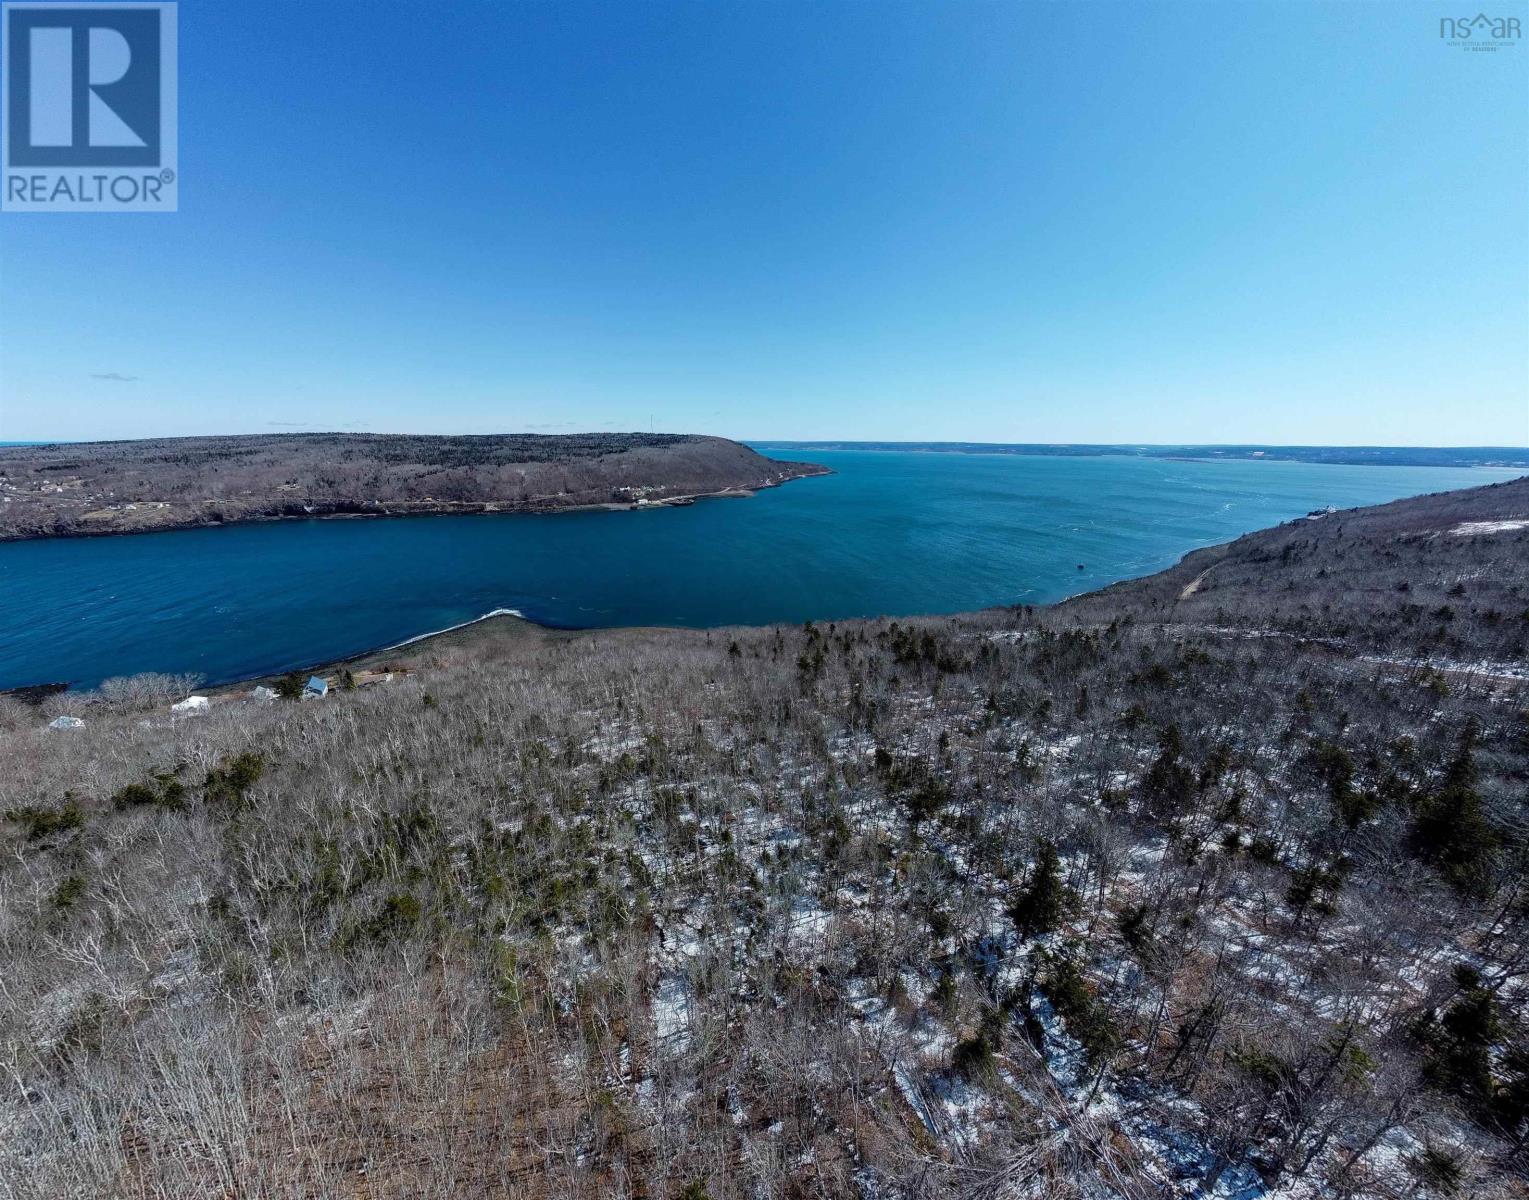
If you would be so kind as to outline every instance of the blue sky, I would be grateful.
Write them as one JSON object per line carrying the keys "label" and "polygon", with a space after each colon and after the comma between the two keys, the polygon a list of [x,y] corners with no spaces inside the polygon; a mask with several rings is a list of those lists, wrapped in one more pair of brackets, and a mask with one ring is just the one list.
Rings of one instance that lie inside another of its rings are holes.
{"label": "blue sky", "polygon": [[180,7],[180,211],[173,215],[0,215],[0,438],[20,440],[334,428],[451,432],[649,428],[766,438],[1526,445],[1529,441],[1529,44],[1474,55],[1440,43],[1438,3],[830,3],[396,3],[185,0]]}

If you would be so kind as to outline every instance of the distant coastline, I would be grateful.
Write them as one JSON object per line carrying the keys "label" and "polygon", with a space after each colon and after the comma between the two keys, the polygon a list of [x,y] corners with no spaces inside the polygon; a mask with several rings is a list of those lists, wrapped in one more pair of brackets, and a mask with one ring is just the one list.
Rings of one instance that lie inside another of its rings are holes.
{"label": "distant coastline", "polygon": [[799,469],[774,480],[699,492],[668,495],[642,502],[609,501],[577,504],[485,502],[434,502],[355,506],[343,501],[331,508],[315,506],[302,512],[260,512],[219,520],[198,520],[194,516],[146,528],[72,528],[43,532],[14,533],[0,529],[0,545],[27,541],[121,537],[149,533],[186,532],[252,525],[308,521],[385,520],[455,516],[551,516],[577,513],[650,511],[690,505],[703,500],[748,498],[759,492],[796,480],[832,474],[831,469],[813,464],[784,464]]}
{"label": "distant coastline", "polygon": [[970,454],[1054,457],[1103,457],[1110,456],[1202,462],[1235,461],[1293,462],[1341,465],[1474,467],[1529,470],[1529,448],[1492,446],[1472,447],[1285,446],[1253,444],[1080,444],[907,441],[878,441],[746,439],[744,444],[756,449],[814,452],[837,451]]}
{"label": "distant coastline", "polygon": [[638,509],[689,504],[703,497],[745,496],[796,479],[831,473],[817,464],[777,461],[727,439],[698,435],[594,433],[571,435],[480,435],[476,436],[313,434],[249,435],[84,443],[11,444],[0,448],[0,542],[155,532],[288,520]]}

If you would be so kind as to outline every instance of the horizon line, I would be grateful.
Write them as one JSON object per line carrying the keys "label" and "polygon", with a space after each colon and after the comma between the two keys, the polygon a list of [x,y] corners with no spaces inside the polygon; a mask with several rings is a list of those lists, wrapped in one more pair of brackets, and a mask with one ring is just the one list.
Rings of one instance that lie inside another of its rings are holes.
{"label": "horizon line", "polygon": [[[1006,441],[975,439],[842,437],[729,437],[719,434],[664,431],[660,436],[717,437],[747,445],[764,444],[830,447],[836,445],[882,446],[981,446],[1034,449],[1062,448],[1103,449],[1373,450],[1377,451],[1442,450],[1502,451],[1517,455],[1529,455],[1529,444],[1485,443],[1377,443],[1234,441],[1197,442],[1128,440],[1124,441]],[[562,438],[586,436],[639,434],[653,436],[657,430],[588,429],[553,433],[534,431],[462,432],[438,433],[396,430],[323,429],[249,432],[141,435],[134,437],[88,437],[25,439],[0,439],[0,446],[88,445],[140,441],[160,441],[214,438],[267,438],[328,436],[470,438],[505,437]]]}

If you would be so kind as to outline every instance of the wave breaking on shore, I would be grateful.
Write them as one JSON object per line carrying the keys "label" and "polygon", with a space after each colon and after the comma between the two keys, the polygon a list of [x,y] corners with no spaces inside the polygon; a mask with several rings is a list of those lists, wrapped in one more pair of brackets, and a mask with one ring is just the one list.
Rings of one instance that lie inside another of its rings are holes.
{"label": "wave breaking on shore", "polygon": [[529,620],[522,611],[514,608],[496,608],[470,620],[416,635],[393,644],[381,647],[371,653],[382,653],[399,649],[432,638],[463,629],[500,616],[510,616],[523,620]]}

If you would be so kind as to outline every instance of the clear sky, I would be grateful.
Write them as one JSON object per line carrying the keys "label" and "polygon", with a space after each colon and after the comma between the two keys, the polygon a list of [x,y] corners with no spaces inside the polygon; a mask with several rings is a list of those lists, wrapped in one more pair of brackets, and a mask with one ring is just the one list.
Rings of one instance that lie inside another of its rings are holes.
{"label": "clear sky", "polygon": [[[184,0],[180,7],[180,212],[172,215],[0,215],[0,440],[317,429],[448,432],[650,428],[772,438],[1529,445],[1529,39],[1498,53],[1468,53],[1440,42],[1436,2],[1034,3],[569,3]],[[1529,27],[1529,4],[1492,1]]]}

